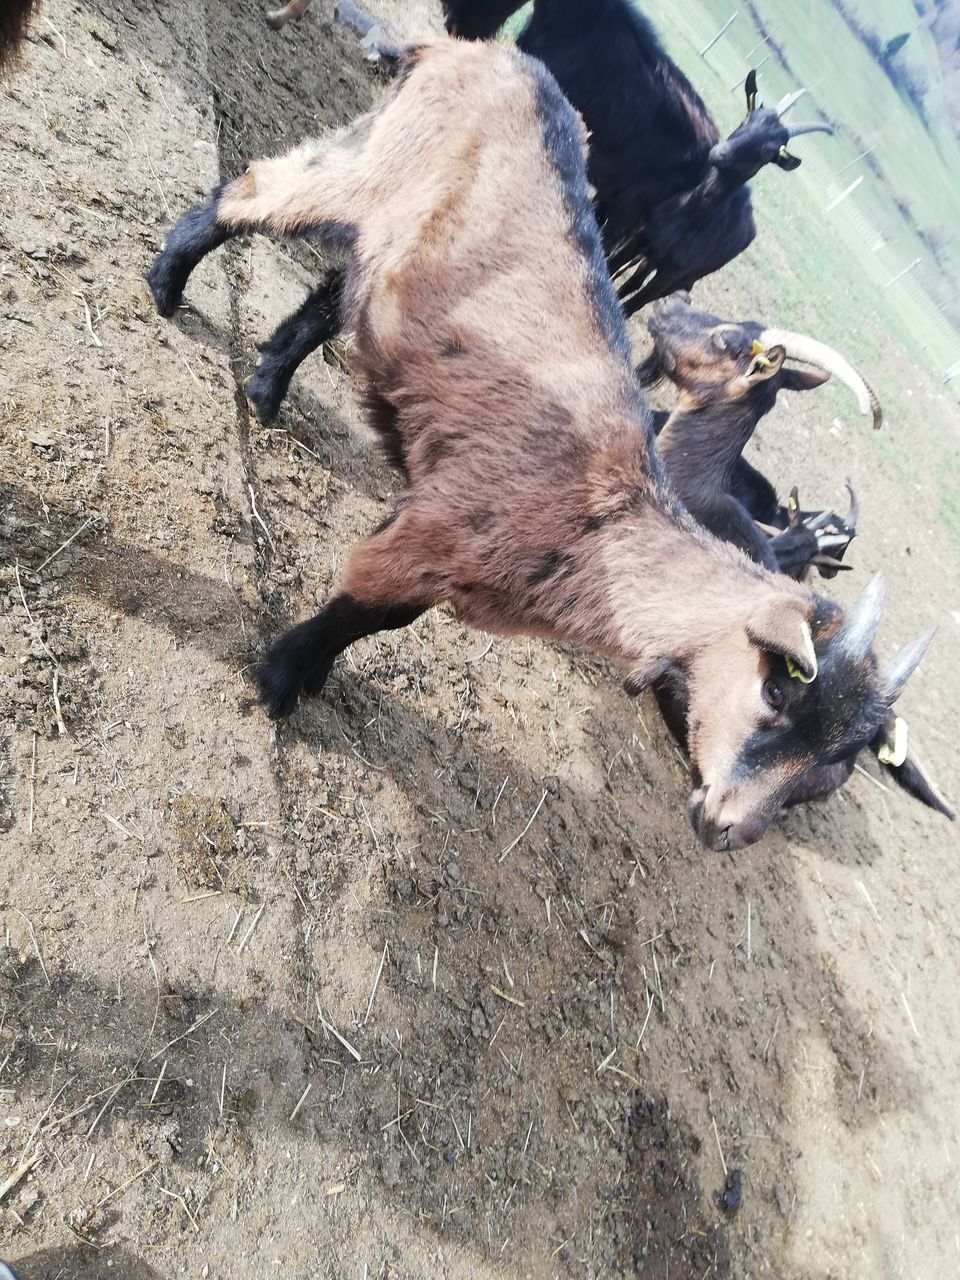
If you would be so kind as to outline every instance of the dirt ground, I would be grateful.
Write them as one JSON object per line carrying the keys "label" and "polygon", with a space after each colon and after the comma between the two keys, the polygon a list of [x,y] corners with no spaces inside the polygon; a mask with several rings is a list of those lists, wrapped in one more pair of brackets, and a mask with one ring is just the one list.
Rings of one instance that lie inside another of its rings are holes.
{"label": "dirt ground", "polygon": [[[316,356],[306,365],[275,429],[258,428],[242,394],[258,341],[303,295],[318,268],[311,250],[247,240],[206,260],[173,324],[156,317],[141,277],[170,219],[243,162],[364,109],[383,87],[324,0],[297,29],[269,34],[256,0],[48,0],[20,70],[0,92],[0,1252],[26,1280],[517,1277],[933,1278],[960,1273],[958,843],[954,827],[861,774],[827,804],[794,812],[754,848],[729,856],[697,848],[684,815],[687,775],[650,702],[630,703],[607,665],[579,652],[470,634],[444,611],[351,650],[321,698],[277,730],[257,710],[245,672],[266,641],[324,597],[347,545],[381,519],[397,480],[364,439],[346,373]],[[913,414],[887,426],[916,442],[910,476],[819,394],[784,410],[757,450],[778,476],[839,501],[838,453],[860,483],[864,512],[846,599],[883,563],[891,580],[884,653],[938,621],[939,641],[903,700],[918,749],[953,800],[960,575],[924,488],[924,433],[957,433],[957,413],[917,371],[903,367]],[[738,1212],[720,1201],[728,1173],[743,1184]],[[703,294],[723,306],[721,279]]]}

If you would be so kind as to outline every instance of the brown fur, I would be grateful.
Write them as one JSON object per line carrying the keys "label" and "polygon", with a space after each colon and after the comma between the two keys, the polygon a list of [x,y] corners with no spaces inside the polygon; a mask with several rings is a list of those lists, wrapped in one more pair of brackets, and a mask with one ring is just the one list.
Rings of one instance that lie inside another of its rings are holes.
{"label": "brown fur", "polygon": [[28,26],[38,4],[38,0],[4,0],[0,5],[0,74],[13,66],[19,54],[22,43],[25,39]]}
{"label": "brown fur", "polygon": [[[408,481],[393,519],[351,551],[333,601],[365,618],[404,618],[441,601],[451,602],[464,622],[489,631],[577,641],[624,663],[638,688],[668,663],[682,664],[689,678],[692,758],[705,785],[702,830],[736,848],[735,825],[759,834],[778,809],[778,799],[806,759],[763,772],[745,790],[734,779],[738,747],[767,716],[760,684],[784,654],[807,666],[816,599],[782,578],[774,578],[698,528],[671,494],[653,445],[648,411],[635,386],[623,321],[606,274],[586,187],[583,130],[548,75],[532,61],[505,47],[448,42],[419,49],[392,99],[348,130],[303,145],[282,158],[258,162],[220,194],[216,217],[231,233],[255,227],[282,235],[310,230],[352,247],[345,322],[353,325],[371,418]],[[323,634],[322,615],[286,644],[281,640],[264,668],[289,688],[292,662],[306,660],[305,635]],[[319,688],[330,664],[325,658],[304,685]]]}
{"label": "brown fur", "polygon": [[278,9],[266,12],[266,21],[274,30],[280,30],[291,21],[297,21],[301,19],[311,6],[313,0],[288,0],[287,4]]}

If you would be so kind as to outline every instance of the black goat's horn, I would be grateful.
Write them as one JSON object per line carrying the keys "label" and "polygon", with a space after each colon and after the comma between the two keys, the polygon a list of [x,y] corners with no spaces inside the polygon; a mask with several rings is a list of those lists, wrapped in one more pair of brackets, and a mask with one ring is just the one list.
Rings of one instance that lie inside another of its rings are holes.
{"label": "black goat's horn", "polygon": [[757,85],[757,73],[755,69],[751,69],[748,73],[745,82],[745,88],[747,108],[748,115],[755,111],[757,107],[758,88]]}
{"label": "black goat's horn", "polygon": [[937,630],[936,626],[932,627],[910,644],[905,647],[886,665],[885,672],[889,690],[888,699],[891,704],[897,699],[908,681],[915,671],[922,659]]}
{"label": "black goat's horn", "polygon": [[786,352],[787,358],[813,365],[833,375],[846,384],[855,393],[862,415],[872,417],[874,428],[880,428],[883,420],[882,410],[876,395],[860,374],[840,352],[824,343],[807,335],[782,329],[766,329],[761,334],[759,340],[765,348],[776,345],[782,346]]}
{"label": "black goat's horn", "polygon": [[885,577],[879,570],[873,576],[848,614],[838,640],[848,655],[855,660],[864,660],[870,650],[880,625],[885,600]]}
{"label": "black goat's horn", "polygon": [[849,510],[846,522],[848,528],[855,530],[858,522],[859,512],[859,504],[857,496],[851,482],[848,477],[845,482],[848,492],[850,500]]}
{"label": "black goat's horn", "polygon": [[780,100],[774,109],[776,116],[781,117],[791,110],[808,92],[807,88],[802,88],[786,95]]}
{"label": "black goat's horn", "polygon": [[807,134],[814,133],[825,133],[831,136],[835,135],[835,130],[832,124],[825,122],[809,122],[788,127],[788,137],[791,139]]}

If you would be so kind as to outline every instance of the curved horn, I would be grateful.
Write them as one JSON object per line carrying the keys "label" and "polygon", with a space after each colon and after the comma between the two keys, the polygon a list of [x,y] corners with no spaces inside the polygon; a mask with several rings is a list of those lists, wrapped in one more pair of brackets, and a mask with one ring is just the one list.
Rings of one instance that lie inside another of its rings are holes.
{"label": "curved horn", "polygon": [[812,122],[794,125],[788,128],[788,137],[791,139],[807,134],[814,133],[825,133],[831,136],[835,136],[835,130],[833,125],[826,122]]}
{"label": "curved horn", "polygon": [[875,393],[844,356],[828,345],[804,334],[778,329],[767,329],[760,335],[760,341],[764,347],[779,345],[785,349],[788,358],[814,365],[835,376],[852,390],[857,398],[861,413],[865,416],[872,416],[874,429],[882,425],[882,410]]}
{"label": "curved horn", "polygon": [[859,504],[857,496],[852,484],[848,478],[845,483],[850,499],[849,512],[845,523],[848,529],[855,530],[858,522],[859,512]]}
{"label": "curved horn", "polygon": [[791,110],[808,92],[807,88],[802,88],[784,96],[778,103],[774,109],[776,116],[781,117]]}
{"label": "curved horn", "polygon": [[898,652],[886,665],[885,674],[889,691],[888,701],[891,705],[898,697],[918,666],[937,631],[937,627],[932,627],[913,642]]}
{"label": "curved horn", "polygon": [[848,614],[837,640],[847,654],[854,660],[864,660],[872,645],[881,621],[885,596],[885,579],[883,573],[878,571],[871,579]]}

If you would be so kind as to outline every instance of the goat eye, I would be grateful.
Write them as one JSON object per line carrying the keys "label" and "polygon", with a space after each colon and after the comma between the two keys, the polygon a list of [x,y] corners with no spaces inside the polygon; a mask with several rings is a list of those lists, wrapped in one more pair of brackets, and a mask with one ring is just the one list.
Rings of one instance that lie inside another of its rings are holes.
{"label": "goat eye", "polygon": [[783,709],[786,699],[782,687],[776,679],[767,677],[762,686],[762,696],[767,705],[774,711],[779,711]]}

